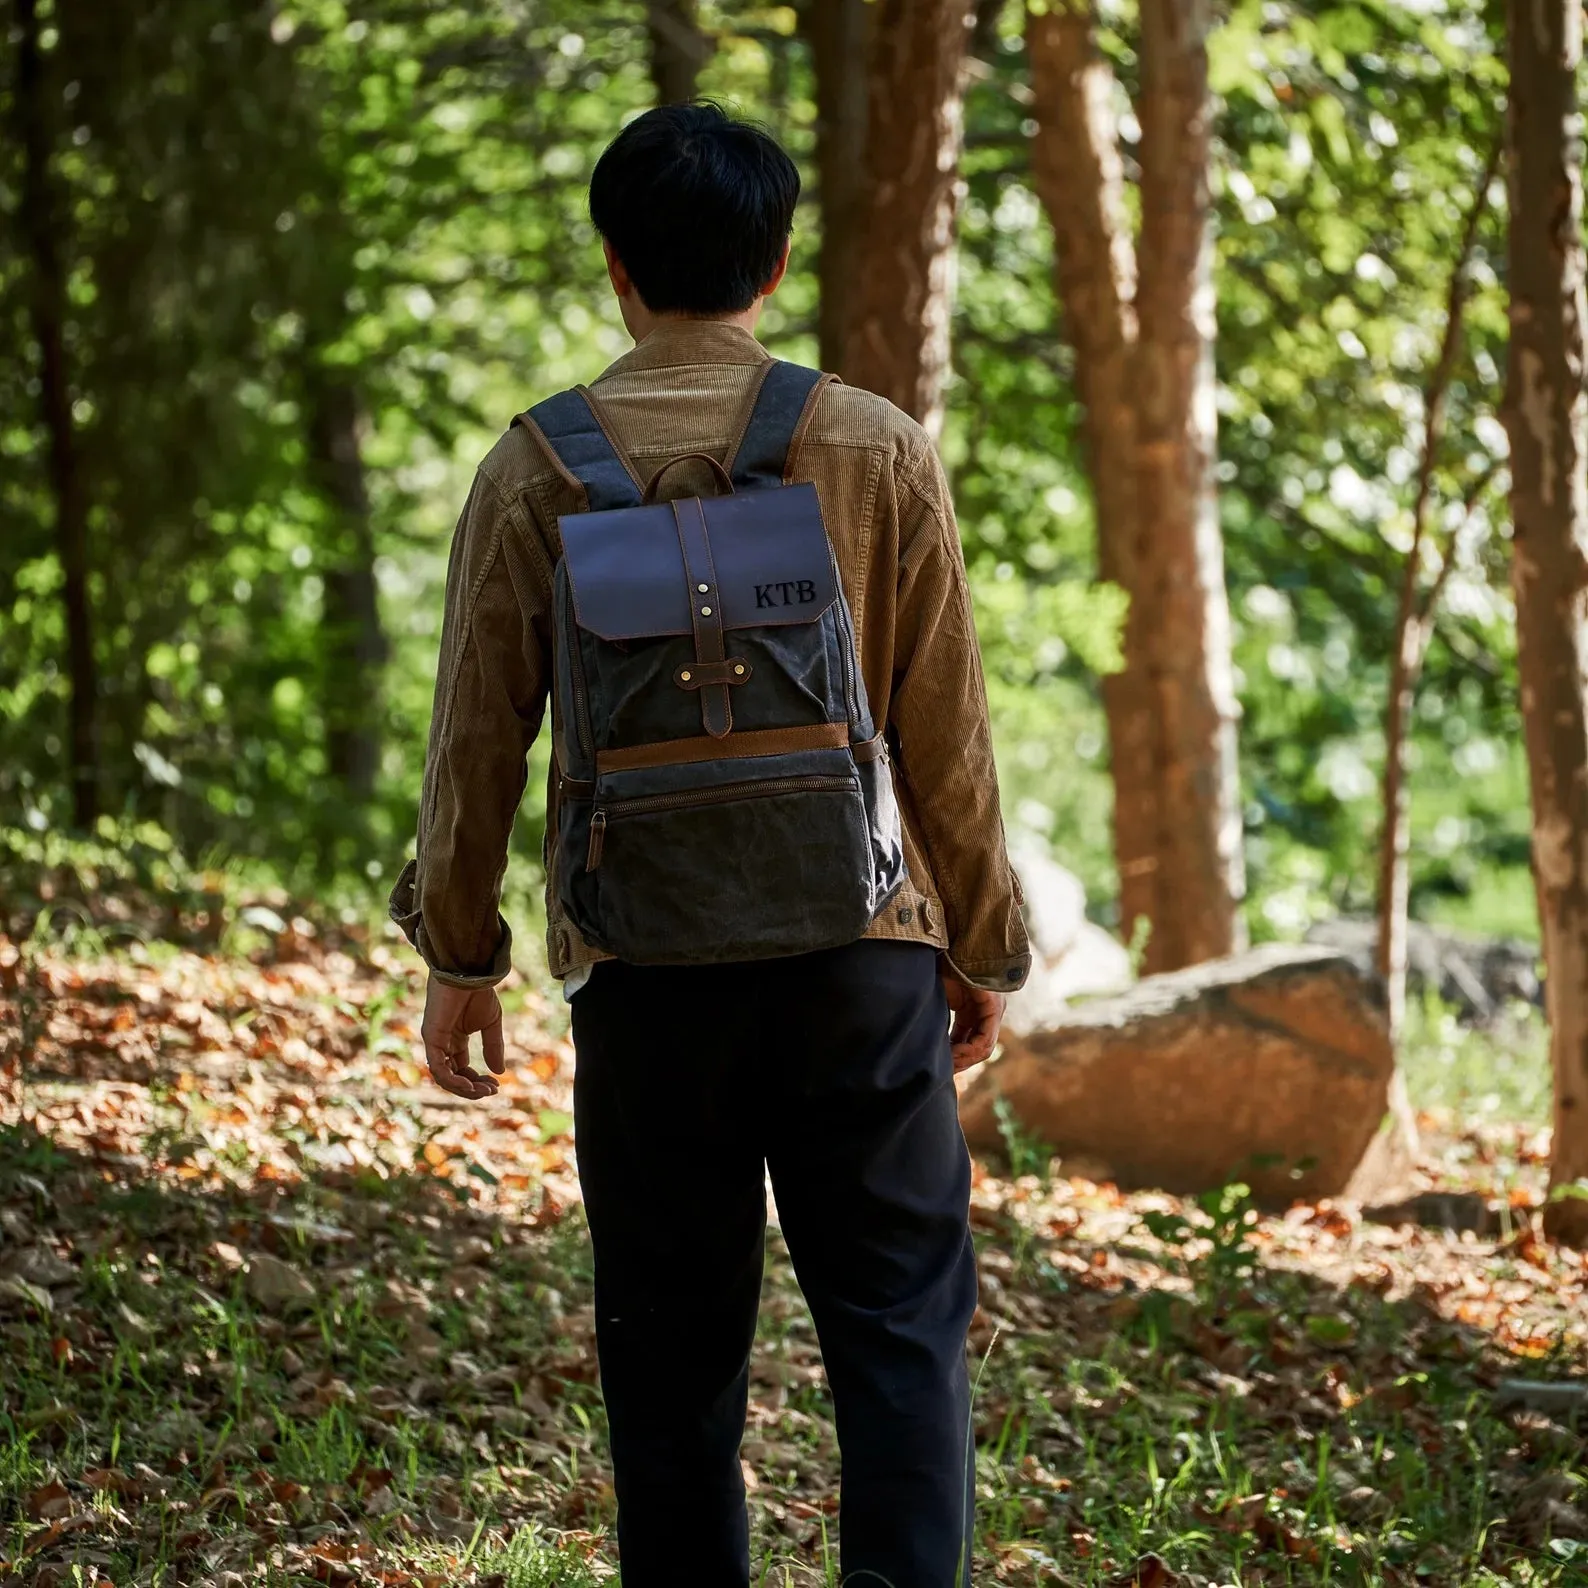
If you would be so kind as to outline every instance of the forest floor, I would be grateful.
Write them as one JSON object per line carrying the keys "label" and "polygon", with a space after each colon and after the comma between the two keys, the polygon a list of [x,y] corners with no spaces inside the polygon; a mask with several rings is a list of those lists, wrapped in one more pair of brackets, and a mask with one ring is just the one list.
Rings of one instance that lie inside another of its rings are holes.
{"label": "forest floor", "polygon": [[[415,1059],[418,987],[411,957],[381,946],[355,958],[289,927],[263,963],[150,948],[59,956],[0,941],[0,1047],[11,1088],[0,1127],[0,1583],[108,1584],[581,1585],[610,1579],[613,1501],[595,1368],[589,1267],[570,1139],[571,1059],[559,1006],[522,987],[511,998],[508,1082],[489,1104],[460,1104],[429,1085]],[[1488,1227],[1465,1233],[1371,1223],[1349,1206],[1314,1205],[1260,1218],[1234,1191],[1196,1206],[1063,1177],[1015,1139],[1015,1156],[1040,1171],[1008,1179],[979,1164],[973,1201],[984,1297],[973,1334],[978,1454],[977,1581],[1018,1585],[1588,1584],[1588,1504],[1580,1407],[1588,1328],[1588,1266],[1538,1238],[1543,1143],[1535,1124],[1469,1123],[1429,1116],[1427,1180]],[[767,1584],[836,1583],[836,1444],[813,1329],[773,1234],[744,1453],[759,1561]],[[1568,1383],[1512,1406],[1504,1384],[1514,1379]],[[690,1581],[688,1519],[679,1518],[680,1584]]]}

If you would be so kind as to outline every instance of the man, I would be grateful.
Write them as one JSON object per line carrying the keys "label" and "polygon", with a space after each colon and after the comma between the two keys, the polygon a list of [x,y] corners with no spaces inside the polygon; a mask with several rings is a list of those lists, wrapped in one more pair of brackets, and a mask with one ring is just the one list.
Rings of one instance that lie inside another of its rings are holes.
{"label": "man", "polygon": [[[624,1584],[745,1585],[751,1580],[740,1446],[762,1268],[768,1171],[783,1231],[819,1330],[842,1450],[841,1547],[844,1579],[933,1588],[968,1582],[972,1475],[965,1336],[977,1297],[968,1221],[969,1161],[957,1119],[953,1072],[987,1058],[997,1038],[1005,992],[1022,984],[1030,961],[1001,826],[980,664],[949,492],[928,437],[883,399],[834,383],[819,391],[801,435],[797,475],[815,484],[850,608],[871,712],[890,740],[909,878],[858,943],[794,957],[686,967],[622,964],[583,941],[559,901],[556,834],[557,772],[548,791],[548,954],[572,1001],[579,1166],[595,1254],[598,1351],[611,1432]],[[417,851],[393,895],[393,912],[431,966],[423,1036],[435,1080],[465,1098],[493,1094],[505,1061],[495,984],[509,969],[510,932],[496,911],[508,838],[548,694],[559,517],[581,507],[575,483],[533,427],[515,423],[482,464],[455,537]],[[784,277],[799,176],[771,138],[707,105],[657,109],[631,123],[597,163],[589,198],[624,321],[638,345],[593,384],[607,428],[641,480],[685,453],[725,456],[768,356],[751,335],[764,302]],[[663,498],[715,493],[707,464],[697,460],[668,473]],[[470,1067],[468,1041],[479,1031],[489,1074]]]}

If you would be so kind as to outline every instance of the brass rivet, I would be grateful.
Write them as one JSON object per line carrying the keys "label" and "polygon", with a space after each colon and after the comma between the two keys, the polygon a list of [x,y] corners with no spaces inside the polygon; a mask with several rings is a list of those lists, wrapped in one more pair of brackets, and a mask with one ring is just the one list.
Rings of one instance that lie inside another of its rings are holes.
{"label": "brass rivet", "polygon": [[702,616],[709,617],[712,613],[712,608],[709,606],[702,606],[700,610]]}
{"label": "brass rivet", "polygon": [[684,682],[689,682],[692,677],[691,671],[685,670],[680,673],[680,679]]}
{"label": "brass rivet", "polygon": [[745,673],[745,668],[743,665],[739,665],[734,668],[735,674],[741,676]]}
{"label": "brass rivet", "polygon": [[704,594],[709,592],[709,585],[705,583],[701,583],[697,585],[697,589],[700,593]]}

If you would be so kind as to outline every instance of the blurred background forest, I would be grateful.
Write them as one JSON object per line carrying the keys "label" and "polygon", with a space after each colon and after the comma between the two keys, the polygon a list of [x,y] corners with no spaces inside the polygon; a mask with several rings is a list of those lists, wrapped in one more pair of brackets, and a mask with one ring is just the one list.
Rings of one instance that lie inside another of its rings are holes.
{"label": "blurred background forest", "polygon": [[[451,527],[474,463],[515,412],[555,388],[592,377],[626,347],[583,200],[594,157],[627,117],[683,86],[763,119],[806,173],[790,275],[762,324],[778,355],[843,367],[821,278],[893,289],[893,261],[858,238],[837,275],[821,241],[844,226],[844,120],[865,88],[863,56],[821,44],[865,5],[642,5],[609,0],[102,5],[39,0],[28,52],[13,21],[0,169],[0,450],[0,840],[7,913],[21,919],[62,868],[159,884],[230,869],[367,915],[412,841]],[[1501,395],[1504,349],[1501,20],[1480,4],[1238,2],[1207,40],[1218,110],[1210,166],[1216,248],[1217,484],[1239,719],[1239,802],[1251,937],[1297,937],[1316,919],[1373,907],[1391,655],[1416,509],[1430,583],[1449,556],[1409,733],[1412,914],[1487,931],[1536,935],[1508,561]],[[968,42],[949,365],[941,382],[942,446],[954,483],[990,681],[1009,826],[1040,837],[1085,881],[1097,918],[1119,929],[1102,678],[1119,664],[1123,600],[1100,574],[1071,340],[1055,306],[1053,237],[1032,164],[1039,119],[1021,7],[982,0]],[[1134,18],[1107,7],[1095,39],[1111,74],[1126,209],[1139,209]],[[1464,324],[1443,382],[1444,436],[1423,478],[1427,405],[1457,275],[1465,285]],[[527,802],[512,885],[533,892],[541,818]]]}

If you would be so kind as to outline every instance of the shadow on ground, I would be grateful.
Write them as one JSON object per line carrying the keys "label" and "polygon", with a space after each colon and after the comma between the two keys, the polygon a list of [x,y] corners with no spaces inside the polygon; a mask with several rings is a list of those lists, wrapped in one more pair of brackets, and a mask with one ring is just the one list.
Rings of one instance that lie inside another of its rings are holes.
{"label": "shadow on ground", "polygon": [[[311,975],[185,959],[171,964],[56,970],[28,1016],[27,1121],[0,1129],[0,1579],[41,1583],[270,1582],[579,1584],[609,1577],[612,1500],[593,1350],[588,1251],[570,1177],[565,1054],[531,999],[512,1024],[516,1083],[487,1110],[450,1108],[420,1087],[411,1062],[411,988],[395,998],[379,968],[322,965]],[[978,1455],[978,1581],[1074,1584],[1559,1584],[1588,1581],[1582,1437],[1566,1415],[1500,1407],[1501,1378],[1568,1376],[1577,1338],[1546,1304],[1570,1275],[1523,1225],[1502,1242],[1364,1227],[1348,1209],[1308,1208],[1260,1220],[1233,1201],[1212,1216],[1177,1202],[1045,1175],[1014,1181],[980,1173],[974,1201],[984,1300],[972,1337]],[[774,1237],[744,1454],[766,1582],[820,1583],[836,1531],[836,1445],[812,1327]],[[688,1582],[688,1519],[680,1518],[680,1582]]]}

